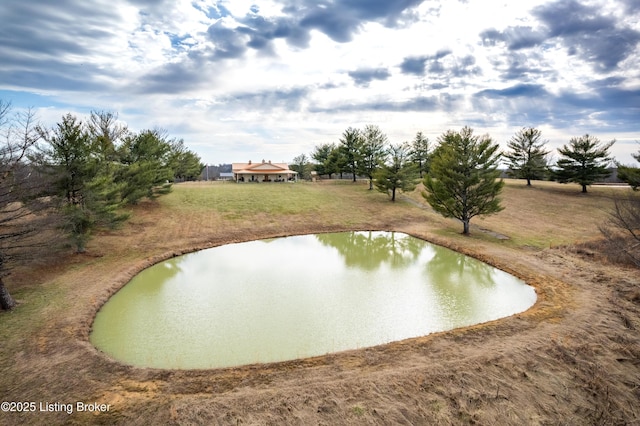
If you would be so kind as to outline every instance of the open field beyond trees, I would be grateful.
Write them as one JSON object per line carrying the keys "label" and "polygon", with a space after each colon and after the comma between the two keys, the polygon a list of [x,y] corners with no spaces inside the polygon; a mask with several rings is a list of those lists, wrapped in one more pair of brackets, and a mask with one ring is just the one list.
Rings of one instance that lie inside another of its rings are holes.
{"label": "open field beyond trees", "polygon": [[[131,218],[118,230],[100,233],[89,242],[85,255],[61,249],[52,260],[24,270],[16,270],[5,282],[19,304],[15,311],[0,313],[0,390],[3,401],[35,402],[35,412],[0,412],[0,424],[457,424],[640,424],[640,271],[605,262],[593,246],[600,236],[597,226],[606,218],[613,192],[628,189],[597,187],[582,195],[578,186],[535,181],[531,189],[521,181],[507,181],[502,197],[505,210],[491,217],[472,220],[471,237],[462,236],[460,222],[444,219],[429,208],[417,189],[392,204],[384,194],[367,190],[367,184],[327,180],[319,183],[275,184],[190,183],[175,185],[172,194],[131,207]],[[343,230],[397,230],[464,252],[518,276],[537,289],[538,301],[530,311],[494,322],[375,347],[290,362],[214,370],[153,370],[122,365],[100,353],[88,341],[92,320],[101,305],[139,271],[165,258],[207,247],[253,239]],[[109,409],[102,412],[77,411],[76,402],[105,404]],[[54,404],[73,404],[74,412],[40,410]]]}

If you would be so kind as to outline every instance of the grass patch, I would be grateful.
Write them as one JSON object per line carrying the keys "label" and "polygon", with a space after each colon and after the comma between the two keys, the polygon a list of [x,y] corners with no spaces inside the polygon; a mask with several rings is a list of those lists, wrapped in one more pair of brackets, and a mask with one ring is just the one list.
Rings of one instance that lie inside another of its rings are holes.
{"label": "grass patch", "polygon": [[271,220],[275,221],[293,217],[304,218],[313,217],[324,220],[329,224],[349,226],[365,222],[375,213],[386,214],[394,207],[383,194],[367,190],[366,185],[360,182],[333,182],[317,184],[301,182],[294,184],[250,184],[218,183],[175,185],[172,193],[160,199],[163,209],[168,209],[171,213],[197,215],[214,213],[223,219],[235,222],[245,220]]}
{"label": "grass patch", "polygon": [[[505,179],[505,186],[501,195],[504,210],[491,216],[473,218],[471,231],[475,238],[485,239],[480,235],[479,228],[507,236],[510,240],[503,242],[518,247],[529,247],[542,248],[583,242],[600,237],[598,227],[605,219],[613,204],[612,196],[617,192],[629,190],[623,188],[591,187],[589,193],[582,194],[578,185],[564,185],[551,182],[534,181],[532,187],[527,187],[525,183],[519,180]],[[445,229],[451,229],[461,233],[462,224],[453,220],[450,225],[437,232],[446,235]],[[415,201],[427,206],[421,195],[422,186],[409,195]]]}
{"label": "grass patch", "polygon": [[206,185],[177,185],[169,196],[161,199],[161,203],[168,208],[179,211],[184,210],[206,210],[221,213],[226,217],[238,215],[254,215],[259,213],[274,214],[297,214],[317,211],[326,206],[335,203],[339,197],[335,197],[325,191],[318,191],[317,187],[309,184],[232,184],[228,183],[222,184],[213,183]]}
{"label": "grass patch", "polygon": [[236,213],[241,212],[245,214],[265,213],[270,214],[294,214],[317,210],[323,205],[331,201],[332,197],[328,194],[316,190],[316,187],[306,184],[286,184],[276,185],[213,183],[208,185],[181,185],[175,186],[172,196],[161,198],[162,204],[173,209],[184,210],[212,210],[222,213]]}
{"label": "grass patch", "polygon": [[358,405],[355,405],[352,410],[353,414],[357,417],[361,417],[365,414],[366,410],[362,407]]}
{"label": "grass patch", "polygon": [[600,236],[598,225],[603,222],[613,203],[612,199],[613,191],[625,191],[625,189],[615,189],[603,187],[593,187],[588,194],[582,194],[577,185],[565,185],[549,182],[534,182],[532,187],[527,187],[522,181],[512,180],[505,180],[506,184],[502,196],[505,209],[499,213],[476,223],[480,225],[510,236],[515,244],[519,246],[547,247],[570,244],[586,241]]}
{"label": "grass patch", "polygon": [[[424,222],[435,227],[435,233],[446,237],[461,233],[462,225],[456,219],[444,219],[432,210],[421,195],[422,186],[406,195],[413,202],[399,201],[392,204],[384,194],[367,190],[367,183],[335,180],[318,183],[274,184],[207,183],[175,186],[171,194],[160,199],[163,209],[181,216],[187,213],[196,217],[205,214],[234,222],[249,221],[308,220],[322,220],[328,225],[343,226],[362,226],[374,218],[381,222],[396,223],[421,217]],[[494,233],[509,237],[502,243],[520,247],[543,248],[584,242],[599,237],[598,225],[604,221],[613,204],[612,195],[627,189],[593,186],[588,194],[582,194],[578,186],[536,181],[529,188],[520,180],[507,179],[501,198],[504,210],[491,216],[472,218],[472,233],[475,239],[495,240]]]}
{"label": "grass patch", "polygon": [[[47,325],[48,317],[47,313],[64,309],[70,302],[65,298],[66,294],[60,282],[54,282],[46,286],[25,286],[19,287],[11,294],[19,304],[12,312],[0,312],[0,348],[13,348],[20,347],[25,339],[35,338],[36,333]],[[8,363],[12,362],[10,357],[0,357],[0,365],[4,369],[9,367]]]}

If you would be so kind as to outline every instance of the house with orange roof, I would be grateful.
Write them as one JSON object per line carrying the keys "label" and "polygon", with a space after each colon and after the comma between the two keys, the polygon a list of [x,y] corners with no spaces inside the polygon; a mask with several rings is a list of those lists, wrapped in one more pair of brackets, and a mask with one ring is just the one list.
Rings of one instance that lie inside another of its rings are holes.
{"label": "house with orange roof", "polygon": [[290,170],[288,164],[284,163],[273,163],[269,161],[262,160],[262,162],[254,163],[251,160],[247,163],[232,163],[232,173],[236,182],[293,182],[297,181],[297,172]]}

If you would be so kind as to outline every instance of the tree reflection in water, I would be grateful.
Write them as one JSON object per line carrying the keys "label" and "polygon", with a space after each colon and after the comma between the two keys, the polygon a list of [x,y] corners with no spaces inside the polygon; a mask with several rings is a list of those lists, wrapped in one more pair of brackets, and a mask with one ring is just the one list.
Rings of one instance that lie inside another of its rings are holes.
{"label": "tree reflection in water", "polygon": [[495,274],[496,269],[489,265],[467,256],[450,250],[442,249],[435,251],[433,256],[425,265],[425,273],[433,291],[433,295],[439,300],[437,304],[442,310],[441,315],[445,321],[469,323],[475,323],[474,319],[478,317],[478,312],[486,311],[486,301],[482,298],[478,297],[480,292],[491,289],[495,286]]}
{"label": "tree reflection in water", "polygon": [[319,234],[315,236],[323,245],[335,248],[344,259],[346,266],[371,271],[375,270],[384,264],[388,264],[392,269],[405,267],[416,260],[424,247],[424,242],[416,238],[411,237],[405,234],[399,234],[392,232],[366,231]]}

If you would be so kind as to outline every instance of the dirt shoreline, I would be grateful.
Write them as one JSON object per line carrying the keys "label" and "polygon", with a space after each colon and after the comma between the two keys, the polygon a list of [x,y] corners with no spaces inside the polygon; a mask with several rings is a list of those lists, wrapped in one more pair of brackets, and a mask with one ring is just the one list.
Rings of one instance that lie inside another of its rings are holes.
{"label": "dirt shoreline", "polygon": [[[72,266],[53,272],[44,286],[60,285],[72,298],[59,297],[49,306],[35,335],[23,338],[17,349],[3,347],[3,368],[16,379],[0,388],[5,400],[71,403],[79,400],[109,405],[108,412],[58,412],[0,413],[1,424],[355,424],[640,424],[640,274],[633,270],[596,262],[568,247],[528,250],[481,239],[445,238],[423,223],[423,219],[410,217],[398,224],[384,223],[349,227],[303,221],[274,226],[231,229],[213,228],[196,233],[163,235],[165,244],[157,244],[153,238],[123,237],[123,233],[101,236],[106,252],[120,244],[139,244],[149,252],[144,258],[122,254],[104,254],[93,261],[82,255],[71,259]],[[337,231],[349,229],[399,231],[468,254],[518,276],[537,289],[538,300],[533,308],[521,314],[480,325],[379,346],[296,361],[214,370],[156,370],[121,365],[95,349],[88,340],[92,320],[102,304],[141,269],[175,255],[228,243],[280,236]],[[142,234],[150,232],[155,217],[152,212],[132,223]],[[125,265],[121,272],[113,274],[113,265]]]}

